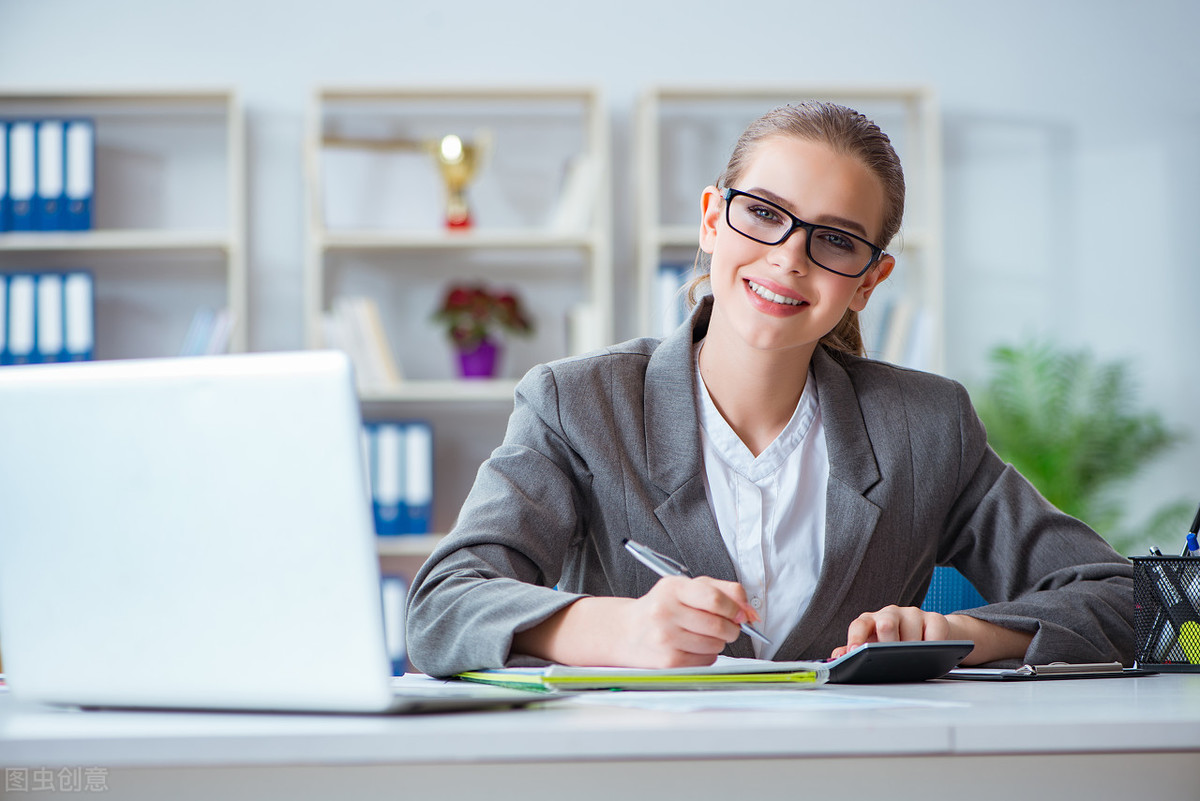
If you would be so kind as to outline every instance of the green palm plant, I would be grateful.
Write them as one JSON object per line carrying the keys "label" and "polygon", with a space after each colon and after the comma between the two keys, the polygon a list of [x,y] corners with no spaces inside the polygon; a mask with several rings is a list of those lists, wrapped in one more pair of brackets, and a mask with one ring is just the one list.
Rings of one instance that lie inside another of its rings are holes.
{"label": "green palm plant", "polygon": [[1066,351],[1044,342],[1030,341],[1018,346],[999,345],[990,352],[991,375],[986,385],[973,397],[977,410],[987,429],[989,442],[999,455],[1023,474],[1059,509],[1089,524],[1119,550],[1129,554],[1150,544],[1172,545],[1185,529],[1190,507],[1185,500],[1165,506],[1140,526],[1124,526],[1122,503],[1113,492],[1182,438],[1167,427],[1158,413],[1137,408],[1135,385],[1127,363],[1100,363],[1087,351]]}

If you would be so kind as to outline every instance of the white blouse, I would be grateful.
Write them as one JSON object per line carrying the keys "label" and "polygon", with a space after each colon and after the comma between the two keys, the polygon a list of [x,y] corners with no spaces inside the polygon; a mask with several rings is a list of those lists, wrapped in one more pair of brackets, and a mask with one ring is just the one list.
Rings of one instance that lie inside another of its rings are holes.
{"label": "white blouse", "polygon": [[717,410],[700,375],[698,359],[702,341],[693,350],[696,373],[696,398],[701,423],[707,497],[742,586],[763,621],[756,626],[772,642],[771,646],[753,641],[756,656],[769,659],[798,622],[810,602],[822,567],[829,463],[815,380],[810,372],[795,412],[779,435],[756,459]]}

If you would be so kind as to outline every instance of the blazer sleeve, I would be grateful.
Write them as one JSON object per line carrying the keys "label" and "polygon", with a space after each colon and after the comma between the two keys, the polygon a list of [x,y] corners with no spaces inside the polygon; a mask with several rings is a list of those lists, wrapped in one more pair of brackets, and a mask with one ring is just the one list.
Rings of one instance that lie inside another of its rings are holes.
{"label": "blazer sleeve", "polygon": [[536,625],[582,596],[555,590],[570,549],[583,534],[585,500],[581,489],[589,480],[587,468],[566,438],[557,411],[557,391],[552,370],[541,365],[519,382],[505,440],[482,466],[451,534],[438,546],[415,576],[407,598],[406,631],[410,661],[421,671],[434,676],[448,676],[461,671],[514,664],[542,664],[529,658],[513,660],[510,656],[513,635]]}
{"label": "blazer sleeve", "polygon": [[964,389],[957,385],[961,429],[961,481],[949,514],[944,550],[938,561],[956,566],[991,604],[962,612],[973,617],[1034,635],[1025,657],[1025,662],[1043,664],[1056,660],[1082,662],[1118,661],[1131,665],[1134,653],[1132,565],[1088,526],[1054,508],[1017,470],[1003,463],[987,443],[985,431]]}

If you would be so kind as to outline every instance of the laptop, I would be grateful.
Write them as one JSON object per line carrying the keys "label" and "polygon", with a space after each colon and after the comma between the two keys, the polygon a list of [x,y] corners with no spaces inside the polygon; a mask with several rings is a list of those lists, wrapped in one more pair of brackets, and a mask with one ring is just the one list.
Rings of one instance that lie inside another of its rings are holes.
{"label": "laptop", "polygon": [[8,684],[14,697],[45,703],[100,707],[353,713],[416,712],[513,706],[546,699],[546,695],[491,687],[409,683],[397,694],[385,643],[378,560],[361,441],[361,419],[349,361],[340,351],[303,352],[0,367],[0,642]]}

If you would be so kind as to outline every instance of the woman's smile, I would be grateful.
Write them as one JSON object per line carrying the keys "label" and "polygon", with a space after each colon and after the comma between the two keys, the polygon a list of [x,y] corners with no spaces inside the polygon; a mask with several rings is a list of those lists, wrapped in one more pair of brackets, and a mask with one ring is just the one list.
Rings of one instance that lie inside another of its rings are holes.
{"label": "woman's smile", "polygon": [[792,292],[785,290],[781,287],[750,279],[743,279],[743,283],[752,296],[751,301],[756,307],[767,313],[779,316],[788,316],[799,313],[809,305],[808,301]]}

